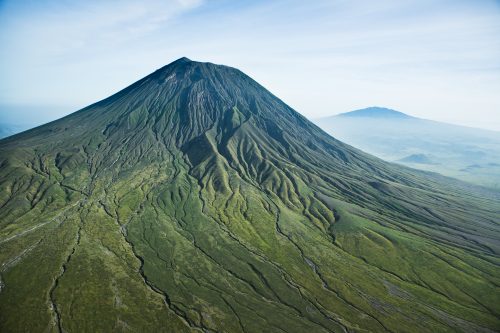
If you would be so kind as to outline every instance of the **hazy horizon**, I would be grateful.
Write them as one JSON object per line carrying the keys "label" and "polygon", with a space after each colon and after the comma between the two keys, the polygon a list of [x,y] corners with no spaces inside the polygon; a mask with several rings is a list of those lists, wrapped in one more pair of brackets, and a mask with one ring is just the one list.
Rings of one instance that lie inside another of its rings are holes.
{"label": "hazy horizon", "polygon": [[[42,106],[28,105],[4,105],[0,104],[0,125],[8,125],[17,126],[16,130],[12,132],[12,134],[45,124],[61,118],[79,110],[87,106],[87,105],[77,108],[73,108],[66,106],[54,106],[46,105]],[[390,107],[377,105],[361,107],[360,109],[343,111],[317,117],[311,117],[304,115],[310,120],[314,122],[320,120],[338,116],[344,114],[354,112],[362,109],[375,107],[380,108],[385,108],[404,113],[404,114],[418,119],[427,120],[438,122],[445,124],[471,128],[500,133],[500,129],[493,129],[441,121],[433,119],[419,117],[400,110],[395,110]],[[300,114],[300,110],[297,110]]]}
{"label": "hazy horizon", "polygon": [[417,117],[477,128],[500,130],[500,43],[500,4],[495,1],[470,2],[466,1],[385,1],[374,4],[370,2],[321,1],[305,4],[299,1],[264,1],[244,2],[189,0],[165,1],[148,0],[139,4],[132,1],[94,1],[61,3],[51,0],[18,2],[8,0],[0,2],[0,74],[3,79],[0,83],[0,122],[19,123],[29,121],[38,124],[53,120],[107,97],[157,69],[183,56],[198,61],[207,61],[235,67],[245,72],[299,112],[311,119],[328,116],[376,105],[391,108]]}

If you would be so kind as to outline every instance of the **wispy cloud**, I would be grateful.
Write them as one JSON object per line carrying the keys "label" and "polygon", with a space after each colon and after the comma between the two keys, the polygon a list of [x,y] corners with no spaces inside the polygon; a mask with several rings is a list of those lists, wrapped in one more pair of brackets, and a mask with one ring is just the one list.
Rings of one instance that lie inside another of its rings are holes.
{"label": "wispy cloud", "polygon": [[37,10],[33,11],[24,2],[12,1],[4,5],[2,18],[5,19],[2,39],[8,46],[36,49],[45,55],[54,56],[68,54],[90,48],[89,52],[96,52],[95,48],[104,49],[112,48],[123,43],[132,41],[158,29],[169,21],[188,11],[201,5],[202,0],[177,0],[163,1],[159,0],[137,1],[96,1],[69,2],[53,1],[47,1]]}
{"label": "wispy cloud", "polygon": [[[0,96],[2,101],[9,103],[48,104],[53,105],[58,103],[76,105],[88,100],[89,96],[95,97],[95,88],[104,89],[98,82],[90,83],[98,78],[91,73],[100,73],[106,80],[116,73],[116,65],[143,61],[130,56],[144,47],[143,39],[155,33],[188,12],[200,6],[204,2],[200,0],[95,1],[61,1],[47,0],[38,2],[4,1],[0,9],[0,57],[0,73],[4,79],[0,85]],[[73,86],[76,80],[89,85]],[[81,90],[67,93],[71,88]]]}

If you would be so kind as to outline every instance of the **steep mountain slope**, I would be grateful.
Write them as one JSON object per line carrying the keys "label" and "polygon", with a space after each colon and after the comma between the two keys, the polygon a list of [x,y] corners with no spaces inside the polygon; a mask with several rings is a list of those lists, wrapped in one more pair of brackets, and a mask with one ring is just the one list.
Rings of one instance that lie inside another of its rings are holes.
{"label": "steep mountain slope", "polygon": [[[372,107],[340,114],[335,116],[316,119],[315,123],[328,133],[340,140],[386,160],[396,162],[411,167],[423,170],[436,172],[497,190],[500,190],[500,132],[491,131],[454,125],[413,117],[400,112],[389,109],[377,107]],[[421,162],[426,159],[426,163]]]}
{"label": "steep mountain slope", "polygon": [[98,332],[121,331],[172,332],[193,331],[216,332],[400,332],[491,331],[499,328],[500,309],[498,299],[500,252],[499,197],[451,181],[383,162],[330,137],[240,71],[225,66],[196,62],[181,58],[108,98],[59,120],[0,141],[0,252],[2,288],[0,294],[0,330],[10,332],[31,331]]}

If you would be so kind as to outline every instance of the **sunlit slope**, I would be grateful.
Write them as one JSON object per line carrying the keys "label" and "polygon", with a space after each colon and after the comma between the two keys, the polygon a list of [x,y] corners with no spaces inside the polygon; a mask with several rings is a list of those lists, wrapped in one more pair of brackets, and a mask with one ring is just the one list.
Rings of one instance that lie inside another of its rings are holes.
{"label": "sunlit slope", "polygon": [[494,331],[499,328],[500,200],[490,193],[464,187],[458,183],[386,163],[333,139],[240,71],[228,67],[190,61],[183,57],[111,97],[57,121],[0,141],[0,250],[2,289],[0,293],[0,332],[38,331],[81,332],[139,331],[274,332]]}

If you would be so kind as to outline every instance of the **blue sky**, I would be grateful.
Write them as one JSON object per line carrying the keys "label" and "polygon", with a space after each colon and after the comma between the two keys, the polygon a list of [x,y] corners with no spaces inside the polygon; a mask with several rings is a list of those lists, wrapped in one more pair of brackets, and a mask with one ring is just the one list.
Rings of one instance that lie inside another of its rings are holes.
{"label": "blue sky", "polygon": [[335,114],[373,105],[389,107],[420,117],[471,126],[500,130],[500,2],[484,0],[398,0],[394,1],[304,0],[268,1],[151,0],[141,1],[0,0],[0,122],[39,124],[54,119],[106,97],[164,65],[182,56],[195,60],[226,64],[243,70],[305,116],[312,118]]}

